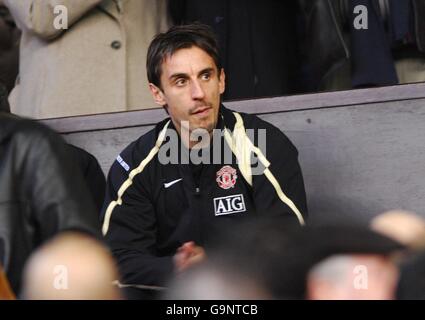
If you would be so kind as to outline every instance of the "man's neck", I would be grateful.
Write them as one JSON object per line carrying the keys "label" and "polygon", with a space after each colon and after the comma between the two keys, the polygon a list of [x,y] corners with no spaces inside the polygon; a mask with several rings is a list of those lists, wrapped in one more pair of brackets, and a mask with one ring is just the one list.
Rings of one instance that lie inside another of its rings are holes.
{"label": "man's neck", "polygon": [[212,132],[213,131],[209,132],[204,129],[199,129],[192,131],[186,129],[182,129],[179,133],[181,139],[185,147],[191,150],[192,149],[198,149],[205,148],[209,146],[212,140],[213,135]]}

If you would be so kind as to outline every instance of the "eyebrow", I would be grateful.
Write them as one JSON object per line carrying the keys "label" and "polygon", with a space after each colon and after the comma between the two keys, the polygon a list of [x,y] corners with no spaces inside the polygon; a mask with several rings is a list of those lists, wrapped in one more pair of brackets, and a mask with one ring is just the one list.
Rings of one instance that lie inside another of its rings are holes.
{"label": "eyebrow", "polygon": [[[176,79],[182,78],[187,79],[189,78],[188,74],[184,73],[177,73],[173,74],[168,78],[172,81]],[[198,73],[198,76],[204,74],[204,73],[208,73],[212,74],[214,72],[214,68],[209,67],[202,70]]]}
{"label": "eyebrow", "polygon": [[179,78],[185,78],[185,79],[189,78],[187,74],[183,73],[177,73],[173,74],[168,78],[172,81]]}
{"label": "eyebrow", "polygon": [[206,73],[210,73],[210,74],[214,73],[215,69],[210,67],[208,68],[206,68],[200,71],[198,74],[199,75]]}

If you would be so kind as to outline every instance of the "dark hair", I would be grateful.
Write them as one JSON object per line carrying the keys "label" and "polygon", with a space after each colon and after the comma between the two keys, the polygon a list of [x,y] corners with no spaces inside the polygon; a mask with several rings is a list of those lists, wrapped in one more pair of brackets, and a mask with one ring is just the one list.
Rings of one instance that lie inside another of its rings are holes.
{"label": "dark hair", "polygon": [[167,32],[156,35],[152,41],[148,49],[146,66],[148,81],[161,88],[160,78],[162,73],[162,63],[166,58],[171,56],[177,51],[181,49],[190,48],[194,46],[204,50],[213,59],[218,70],[220,71],[221,65],[219,56],[218,43],[215,35],[212,29],[206,25],[198,23],[193,24],[174,26],[170,28]]}

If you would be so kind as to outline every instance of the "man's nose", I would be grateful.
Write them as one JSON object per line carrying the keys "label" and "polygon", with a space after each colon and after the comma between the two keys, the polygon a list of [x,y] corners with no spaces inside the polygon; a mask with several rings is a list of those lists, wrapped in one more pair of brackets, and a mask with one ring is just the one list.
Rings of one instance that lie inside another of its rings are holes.
{"label": "man's nose", "polygon": [[196,81],[192,81],[191,90],[192,99],[194,99],[199,100],[204,98],[205,97],[205,93],[199,81],[195,80]]}

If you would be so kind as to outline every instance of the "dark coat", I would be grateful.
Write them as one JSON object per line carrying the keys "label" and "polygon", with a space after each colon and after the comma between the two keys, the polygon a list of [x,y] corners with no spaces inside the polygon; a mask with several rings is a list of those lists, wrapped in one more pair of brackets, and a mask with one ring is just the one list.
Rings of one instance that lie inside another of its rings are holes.
{"label": "dark coat", "polygon": [[8,93],[13,89],[18,74],[19,64],[19,50],[20,32],[13,20],[8,9],[3,5],[1,0],[0,1],[0,81],[6,88]]}
{"label": "dark coat", "polygon": [[172,0],[170,4],[171,15],[177,24],[198,21],[210,25],[218,36],[223,64],[226,74],[226,90],[224,96],[224,100],[270,96],[276,96],[294,93],[296,89],[297,66],[296,19],[296,1],[267,0],[263,1],[249,0]]}
{"label": "dark coat", "polygon": [[[378,51],[382,52],[390,49],[382,47],[385,40],[370,36],[370,32],[363,33],[367,36],[362,40],[367,44],[360,47],[365,53],[359,53],[356,49],[357,54],[353,58],[353,48],[352,44],[353,38],[350,34],[352,27],[350,20],[354,17],[350,12],[350,7],[353,1],[345,0],[298,0],[300,7],[300,26],[299,30],[302,41],[300,48],[302,59],[302,63],[305,67],[308,77],[304,77],[305,82],[303,84],[307,91],[316,91],[320,87],[323,80],[337,69],[355,60],[355,63],[362,62],[363,57],[367,57],[372,51],[375,56]],[[415,36],[416,45],[419,53],[425,54],[425,19],[423,19],[425,12],[425,0],[411,0],[412,4]],[[362,74],[359,80],[353,82],[367,85],[375,83],[367,83],[369,79],[360,79],[369,77]],[[381,79],[377,79],[375,85],[381,85],[387,84]],[[382,55],[376,59],[379,61],[389,58]],[[372,72],[382,74],[382,70]],[[370,64],[374,67],[374,62]],[[387,73],[391,71],[383,70]]]}
{"label": "dark coat", "polygon": [[98,212],[100,213],[104,200],[105,191],[106,185],[106,181],[105,176],[97,160],[93,155],[81,148],[68,144],[68,149],[71,154],[72,158],[81,169],[84,179],[95,203]]}
{"label": "dark coat", "polygon": [[19,294],[22,270],[28,257],[37,247],[60,231],[71,230],[79,230],[95,235],[99,234],[99,226],[94,205],[77,167],[74,162],[69,161],[66,147],[63,141],[55,134],[40,124],[26,120],[20,119],[12,115],[0,112],[0,263],[4,268],[7,276],[15,293]]}

